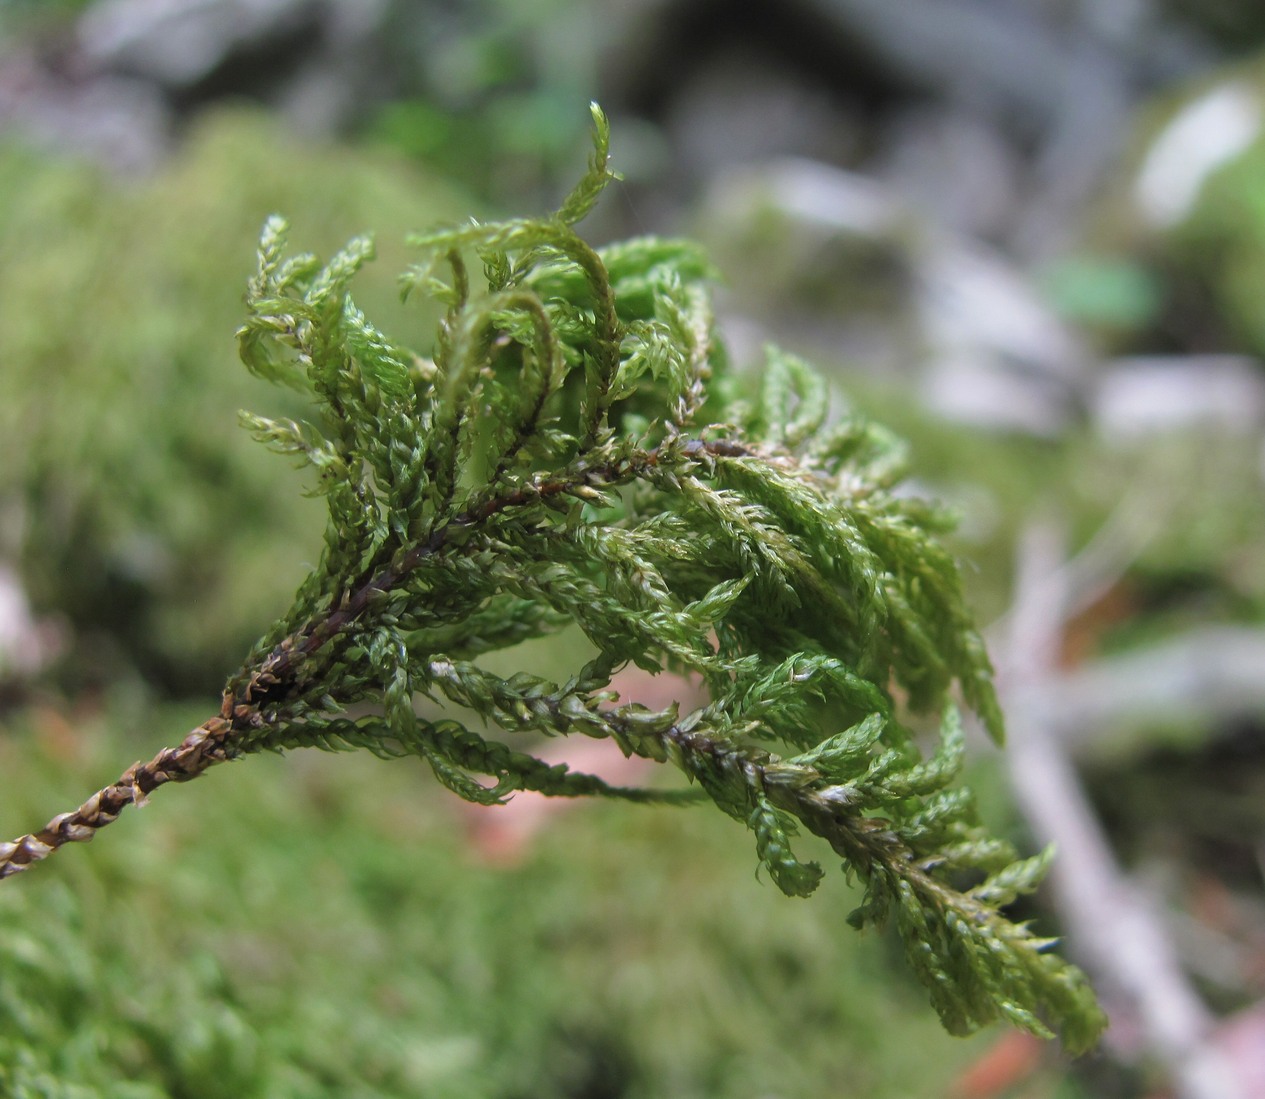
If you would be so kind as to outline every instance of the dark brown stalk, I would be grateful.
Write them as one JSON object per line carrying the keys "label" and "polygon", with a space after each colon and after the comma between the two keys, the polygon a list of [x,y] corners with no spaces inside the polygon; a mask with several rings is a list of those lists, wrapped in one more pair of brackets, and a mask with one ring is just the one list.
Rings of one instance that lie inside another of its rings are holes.
{"label": "dark brown stalk", "polygon": [[214,764],[230,758],[226,746],[234,732],[234,721],[217,715],[195,729],[175,748],[164,749],[148,762],[133,764],[115,783],[100,790],[76,810],[57,815],[41,830],[0,845],[0,879],[13,875],[42,860],[67,843],[90,841],[98,829],[113,822],[129,804],[142,804],[153,790],[169,782],[183,782],[197,777]]}
{"label": "dark brown stalk", "polygon": [[[265,722],[260,708],[266,703],[278,701],[295,692],[302,662],[362,617],[376,594],[393,590],[412,572],[448,544],[452,530],[481,523],[504,510],[575,491],[587,486],[611,485],[626,481],[659,463],[658,450],[640,452],[621,463],[607,463],[574,472],[571,476],[546,480],[482,501],[441,527],[390,565],[362,578],[347,597],[276,646],[258,666],[233,680],[245,686],[225,693],[219,714],[191,731],[177,747],[164,749],[147,762],[132,764],[116,782],[99,790],[77,809],[57,815],[40,830],[0,844],[0,880],[13,875],[46,858],[67,843],[90,841],[99,829],[115,821],[128,805],[142,805],[152,791],[167,783],[189,781],[216,764],[235,758],[238,735],[257,731]],[[683,449],[688,458],[749,456],[751,452],[735,442],[691,440]]]}

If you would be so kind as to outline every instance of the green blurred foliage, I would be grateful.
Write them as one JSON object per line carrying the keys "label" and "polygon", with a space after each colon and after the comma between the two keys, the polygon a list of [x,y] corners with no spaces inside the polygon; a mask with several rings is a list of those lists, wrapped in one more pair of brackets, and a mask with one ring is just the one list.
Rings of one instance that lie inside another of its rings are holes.
{"label": "green blurred foliage", "polygon": [[[1251,118],[1265,107],[1265,53],[1226,63],[1196,81],[1156,96],[1140,108],[1112,179],[1082,221],[1080,244],[1072,253],[1045,267],[1040,281],[1049,301],[1074,323],[1083,324],[1107,350],[1129,353],[1239,351],[1265,355],[1265,322],[1260,305],[1265,284],[1265,129]],[[1188,133],[1183,139],[1194,173],[1188,181],[1170,164],[1163,189],[1150,177],[1145,192],[1167,194],[1179,206],[1162,214],[1147,213],[1139,185],[1155,167],[1152,155],[1193,119],[1190,113],[1216,100],[1221,114],[1206,115],[1203,147]],[[1203,159],[1218,149],[1217,142],[1238,136],[1233,127],[1246,124],[1255,128],[1255,135],[1243,150],[1205,166]]]}
{"label": "green blurred foliage", "polygon": [[[200,1099],[561,1097],[807,1099],[835,1091],[877,1099],[931,1099],[991,1041],[948,1038],[889,945],[843,927],[858,898],[832,875],[816,904],[801,904],[751,880],[749,852],[718,813],[603,804],[580,807],[539,841],[521,865],[503,869],[478,862],[463,837],[467,816],[415,766],[299,752],[226,769],[113,826],[128,833],[67,857],[57,873],[26,876],[0,894],[0,1093],[18,1099]],[[125,751],[122,728],[174,729],[201,718],[201,712],[116,703],[108,719],[77,721],[73,735],[53,713],[31,713],[0,738],[0,769],[12,779],[2,810],[8,831],[95,784]]]}
{"label": "green blurred foliage", "polygon": [[962,520],[958,532],[948,538],[963,562],[970,602],[983,624],[1005,613],[1010,604],[1016,541],[1033,518],[1056,516],[1068,524],[1072,553],[1084,547],[1110,526],[1123,557],[1117,582],[1127,594],[1129,615],[1099,622],[1094,651],[1122,649],[1208,622],[1258,622],[1265,618],[1265,494],[1261,493],[1260,438],[1252,433],[1226,432],[1211,424],[1128,439],[1105,440],[1087,423],[1054,440],[967,429],[929,417],[900,387],[852,385],[859,405],[910,442],[911,466],[930,494],[955,508]]}
{"label": "green blurred foliage", "polygon": [[92,4],[95,0],[0,0],[0,34],[13,35],[64,31],[69,23]]}
{"label": "green blurred foliage", "polygon": [[1265,312],[1260,304],[1265,300],[1265,134],[1259,134],[1253,145],[1207,180],[1191,213],[1161,245],[1161,257],[1175,279],[1189,288],[1184,297],[1215,311],[1225,334],[1256,355],[1265,354]]}
{"label": "green blurred foliage", "polygon": [[619,21],[603,20],[599,11],[571,0],[479,0],[461,6],[393,3],[387,13],[385,38],[399,82],[394,99],[376,109],[364,125],[364,136],[441,171],[495,203],[522,210],[525,196],[548,205],[568,184],[588,145],[587,118],[576,108],[598,96],[603,44]]}
{"label": "green blurred foliage", "polygon": [[1152,533],[1130,566],[1128,576],[1145,613],[1143,620],[1121,626],[1137,634],[1173,633],[1183,628],[1207,622],[1259,622],[1265,618],[1265,494],[1261,490],[1261,442],[1258,435],[1207,428],[1157,434],[1132,446],[1100,447],[1096,461],[1078,460],[1072,484],[1084,506],[1101,514],[1113,506],[1150,518],[1147,526]]}
{"label": "green blurred foliage", "polygon": [[263,115],[240,111],[214,114],[200,123],[167,168],[139,186],[115,182],[87,165],[59,160],[9,145],[0,157],[0,363],[0,512],[6,516],[3,551],[21,555],[23,577],[40,611],[63,613],[90,644],[103,677],[134,667],[173,692],[215,692],[261,629],[280,612],[321,547],[321,505],[301,497],[298,476],[267,455],[235,423],[239,407],[297,415],[305,406],[248,376],[237,360],[235,336],[259,227],[268,214],[284,208],[314,246],[326,249],[371,225],[381,227],[381,264],[371,264],[358,283],[358,298],[423,347],[434,320],[421,306],[400,304],[393,273],[404,266],[403,234],[469,213],[470,201],[396,157],[300,142]]}
{"label": "green blurred foliage", "polygon": [[1083,253],[1063,257],[1039,271],[1039,286],[1045,299],[1061,317],[1106,341],[1122,333],[1135,332],[1153,325],[1160,309],[1162,292],[1157,276],[1138,261],[1114,256]]}

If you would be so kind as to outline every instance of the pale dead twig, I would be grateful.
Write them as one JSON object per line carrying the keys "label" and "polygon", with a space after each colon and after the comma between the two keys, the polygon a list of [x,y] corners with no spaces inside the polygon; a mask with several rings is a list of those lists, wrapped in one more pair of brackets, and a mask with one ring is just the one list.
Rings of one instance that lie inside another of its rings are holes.
{"label": "pale dead twig", "polygon": [[1022,708],[1037,715],[1044,727],[1072,757],[1110,754],[1140,731],[1193,724],[1208,725],[1225,724],[1249,715],[1265,715],[1265,629],[1248,626],[1221,625],[1195,628],[1137,650],[1103,657],[1068,671],[1048,673],[1023,689]]}
{"label": "pale dead twig", "polygon": [[1054,843],[1060,852],[1049,881],[1069,939],[1100,986],[1113,1024],[1108,1036],[1122,1053],[1146,1054],[1166,1069],[1183,1099],[1249,1099],[1210,1040],[1215,1021],[1182,972],[1173,943],[1152,904],[1122,873],[1066,755],[1035,709],[1024,701],[1053,673],[1059,640],[1071,600],[1069,580],[1077,571],[1064,566],[1061,532],[1049,524],[1034,524],[1022,540],[1002,678],[1011,739],[1005,758],[1019,803],[1041,843]]}

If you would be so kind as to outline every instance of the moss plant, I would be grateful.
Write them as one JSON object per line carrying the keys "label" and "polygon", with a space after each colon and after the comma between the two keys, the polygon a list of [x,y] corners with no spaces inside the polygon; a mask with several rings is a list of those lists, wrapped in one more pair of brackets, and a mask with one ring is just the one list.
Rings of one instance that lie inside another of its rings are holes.
{"label": "moss plant", "polygon": [[[758,399],[741,402],[712,325],[705,260],[687,243],[644,238],[595,250],[574,231],[610,179],[607,122],[595,107],[596,151],[588,172],[554,216],[451,228],[413,239],[425,260],[402,276],[403,293],[430,292],[447,308],[430,358],[400,347],[356,309],[347,287],[374,247],[357,238],[328,262],[286,252],[286,223],[267,221],[239,342],[251,372],[305,392],[320,411],[307,423],[242,416],[258,439],[313,469],[330,514],[324,554],[292,604],[227,683],[218,715],[41,830],[0,846],[0,877],[11,875],[95,831],[164,784],[194,779],[215,764],[263,751],[312,746],[424,757],[443,784],[470,802],[497,804],[517,790],[675,802],[708,800],[754,832],[758,861],[785,894],[807,897],[824,873],[791,848],[801,830],[822,838],[866,889],[851,924],[896,923],[909,961],[949,1031],[963,1034],[1000,1018],[1083,1051],[1104,1023],[1083,976],[1001,909],[1038,883],[1049,855],[1025,859],[980,828],[969,793],[952,785],[963,755],[955,691],[999,741],[1003,733],[986,654],[965,607],[954,561],[932,537],[946,522],[936,509],[899,494],[900,444],[856,416],[830,417],[825,383],[798,359],[771,351]],[[449,718],[425,719],[413,707],[418,694],[471,711],[508,733],[610,737],[625,753],[675,765],[693,782],[689,789],[625,789],[540,759]],[[479,655],[572,625],[582,628],[596,653],[564,681],[488,672]],[[692,711],[647,708],[610,690],[613,673],[630,662],[653,673],[668,668],[698,676],[709,700]],[[939,714],[940,746],[924,759],[909,725],[910,714]],[[476,292],[468,261],[473,254],[488,286]]]}

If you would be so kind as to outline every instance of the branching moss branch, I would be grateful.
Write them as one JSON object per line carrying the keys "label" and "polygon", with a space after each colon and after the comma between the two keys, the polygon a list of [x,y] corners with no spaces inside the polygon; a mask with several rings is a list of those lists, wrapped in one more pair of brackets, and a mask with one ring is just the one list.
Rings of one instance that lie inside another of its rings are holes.
{"label": "branching moss branch", "polygon": [[[349,296],[352,277],[374,252],[361,237],[327,262],[286,255],[286,223],[275,217],[265,225],[238,346],[249,370],[311,395],[310,423],[242,417],[259,440],[311,469],[330,511],[324,553],[292,604],[225,685],[219,715],[39,831],[0,846],[0,878],[14,875],[68,843],[86,840],[162,784],[186,781],[229,759],[305,746],[424,758],[442,784],[467,800],[494,806],[516,791],[674,802],[708,800],[754,832],[757,859],[783,893],[807,897],[825,873],[793,850],[802,831],[818,838],[866,888],[854,925],[893,923],[945,1026],[959,1034],[1000,1019],[1084,1050],[1104,1024],[1084,977],[1002,909],[1037,885],[1049,857],[1024,858],[982,829],[970,794],[955,784],[964,745],[954,700],[964,701],[999,742],[1003,731],[986,654],[965,606],[956,564],[934,538],[947,524],[937,509],[896,491],[905,459],[899,441],[857,416],[831,417],[827,384],[804,362],[771,349],[762,383],[743,399],[713,326],[706,260],[688,243],[647,238],[595,249],[574,230],[610,179],[606,119],[598,112],[590,171],[553,216],[441,230],[413,238],[429,258],[404,275],[403,290],[433,293],[447,308],[429,355],[402,349],[367,320]],[[531,738],[577,735],[614,740],[625,753],[676,765],[690,787],[625,790],[533,755]],[[582,629],[595,653],[566,681],[493,673],[478,662],[482,653],[548,635],[570,623]],[[623,665],[693,674],[709,696],[696,710],[652,709],[614,696],[611,677]],[[507,741],[414,708],[418,696],[470,710]],[[940,745],[927,756],[919,748],[919,714],[940,718]],[[468,251],[481,262],[487,289],[472,286]]]}

